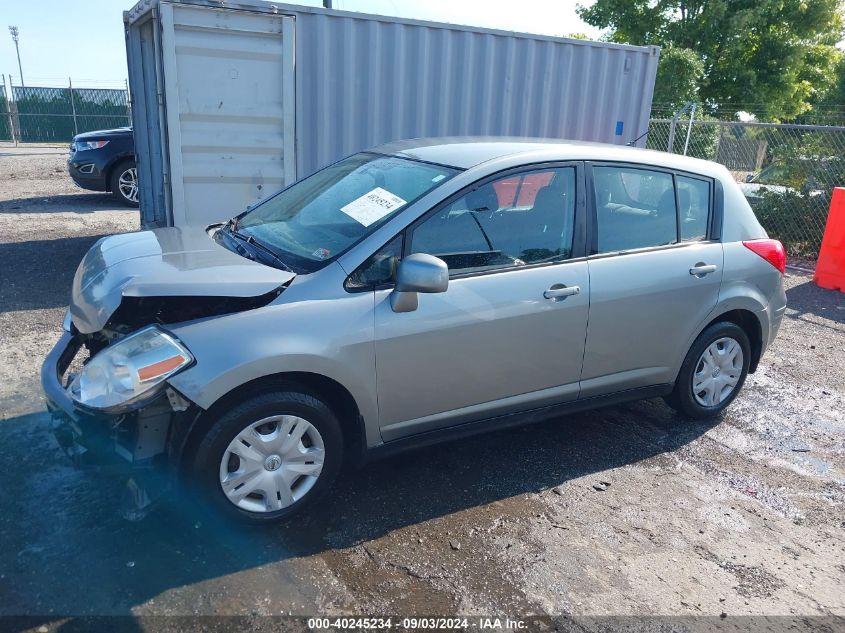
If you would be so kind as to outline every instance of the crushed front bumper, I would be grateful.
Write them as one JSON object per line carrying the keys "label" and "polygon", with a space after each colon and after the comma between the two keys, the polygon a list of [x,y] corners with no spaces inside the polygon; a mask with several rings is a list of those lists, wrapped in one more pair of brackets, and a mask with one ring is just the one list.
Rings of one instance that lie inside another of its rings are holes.
{"label": "crushed front bumper", "polygon": [[44,362],[41,372],[41,381],[51,416],[53,433],[61,447],[78,467],[101,467],[122,472],[134,472],[140,469],[148,469],[168,462],[168,440],[174,420],[179,414],[173,408],[167,396],[163,393],[143,408],[118,414],[105,414],[83,408],[72,400],[61,380],[82,345],[81,340],[66,330]]}

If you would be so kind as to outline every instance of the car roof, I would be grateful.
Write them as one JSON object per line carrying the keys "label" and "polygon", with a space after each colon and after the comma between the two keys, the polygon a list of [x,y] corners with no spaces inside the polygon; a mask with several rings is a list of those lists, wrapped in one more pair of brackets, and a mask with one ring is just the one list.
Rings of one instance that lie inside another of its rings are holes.
{"label": "car roof", "polygon": [[516,137],[468,137],[464,136],[409,139],[387,143],[372,149],[373,152],[398,156],[465,169],[469,169],[495,159],[524,155],[527,163],[537,159],[549,161],[583,160],[625,162],[638,163],[672,168],[715,176],[719,165],[708,161],[670,153],[618,145],[559,139]]}

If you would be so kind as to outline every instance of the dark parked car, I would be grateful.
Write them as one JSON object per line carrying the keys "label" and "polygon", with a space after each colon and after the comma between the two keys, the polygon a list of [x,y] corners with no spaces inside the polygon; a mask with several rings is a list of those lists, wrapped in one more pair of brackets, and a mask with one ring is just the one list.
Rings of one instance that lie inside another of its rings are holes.
{"label": "dark parked car", "polygon": [[117,129],[87,132],[74,137],[70,147],[70,155],[68,159],[68,170],[71,177],[77,185],[85,189],[96,191],[109,191],[119,200],[128,206],[138,207],[137,171],[135,161],[133,132],[131,128],[119,128]]}

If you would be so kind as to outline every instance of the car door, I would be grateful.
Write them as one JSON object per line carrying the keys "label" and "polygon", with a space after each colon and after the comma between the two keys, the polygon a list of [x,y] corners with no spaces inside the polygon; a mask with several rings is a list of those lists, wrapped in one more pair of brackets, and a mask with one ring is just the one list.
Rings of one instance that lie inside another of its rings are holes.
{"label": "car door", "polygon": [[459,193],[412,225],[405,234],[404,254],[423,252],[442,258],[450,268],[450,282],[446,293],[421,295],[417,310],[398,314],[391,309],[388,289],[375,291],[375,338],[379,413],[382,436],[386,441],[459,423],[577,399],[589,302],[589,279],[585,254],[585,197],[583,165],[569,163],[518,170],[488,178]]}
{"label": "car door", "polygon": [[644,166],[611,164],[589,166],[591,255],[588,260],[591,289],[591,303],[581,387],[582,398],[629,389],[671,383],[694,335],[716,304],[722,279],[723,250],[713,228],[715,183],[707,178]]}

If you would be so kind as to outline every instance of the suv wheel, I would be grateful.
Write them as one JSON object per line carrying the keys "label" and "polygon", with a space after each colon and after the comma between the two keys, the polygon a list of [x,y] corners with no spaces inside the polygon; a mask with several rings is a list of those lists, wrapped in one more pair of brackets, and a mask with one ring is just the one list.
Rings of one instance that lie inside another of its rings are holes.
{"label": "suv wheel", "polygon": [[214,506],[231,516],[254,522],[267,522],[286,518],[310,504],[331,486],[339,471],[342,461],[343,443],[339,422],[329,406],[316,396],[303,391],[291,390],[258,395],[234,407],[220,417],[201,442],[194,458],[193,471]]}
{"label": "suv wheel", "polygon": [[110,181],[110,189],[115,197],[124,204],[131,207],[139,207],[138,194],[138,186],[136,165],[134,160],[125,160],[118,164],[112,171]]}
{"label": "suv wheel", "polygon": [[747,376],[750,360],[750,342],[744,330],[735,324],[728,322],[719,322],[710,326],[700,334],[690,349],[682,365],[672,393],[664,399],[672,408],[692,418],[712,418],[721,413],[734,399],[742,387]]}

